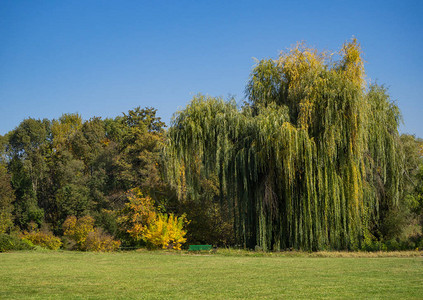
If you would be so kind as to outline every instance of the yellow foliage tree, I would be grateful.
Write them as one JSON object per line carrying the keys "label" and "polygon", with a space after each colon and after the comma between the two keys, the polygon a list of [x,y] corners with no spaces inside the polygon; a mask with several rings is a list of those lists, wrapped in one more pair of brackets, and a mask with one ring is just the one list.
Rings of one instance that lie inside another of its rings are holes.
{"label": "yellow foliage tree", "polygon": [[64,235],[70,238],[75,241],[79,249],[84,248],[85,242],[90,232],[94,232],[94,219],[90,216],[85,216],[78,219],[74,216],[69,216],[63,224]]}
{"label": "yellow foliage tree", "polygon": [[185,239],[186,232],[183,228],[187,221],[184,215],[178,218],[178,217],[172,214],[168,215],[159,213],[156,219],[152,222],[148,224],[143,236],[144,240],[155,247],[158,247],[164,249],[171,249],[180,250],[182,244],[186,242],[186,237]]}
{"label": "yellow foliage tree", "polygon": [[118,222],[123,229],[128,233],[129,233],[131,237],[137,241],[141,240],[147,228],[147,224],[153,222],[156,218],[156,213],[154,205],[154,200],[149,197],[144,197],[140,189],[138,187],[133,189],[129,190],[126,194],[128,201],[125,205],[124,209],[120,213],[120,217],[118,218]]}
{"label": "yellow foliage tree", "polygon": [[181,245],[187,240],[185,238],[186,232],[183,228],[187,221],[185,216],[178,217],[172,214],[169,215],[158,212],[154,206],[154,200],[148,196],[144,196],[139,188],[129,190],[127,194],[128,202],[125,207],[121,212],[121,216],[118,221],[122,228],[136,241],[144,240],[150,247],[157,248],[181,250]]}

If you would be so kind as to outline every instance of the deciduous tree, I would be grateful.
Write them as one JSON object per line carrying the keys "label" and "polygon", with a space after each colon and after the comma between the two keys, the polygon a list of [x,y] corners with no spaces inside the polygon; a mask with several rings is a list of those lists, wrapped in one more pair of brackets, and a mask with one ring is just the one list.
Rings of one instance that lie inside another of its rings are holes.
{"label": "deciduous tree", "polygon": [[220,177],[220,188],[224,191],[234,219],[237,238],[246,247],[253,248],[257,245],[263,248],[276,250],[290,248],[313,250],[329,248],[336,249],[358,249],[374,237],[371,224],[380,224],[383,207],[397,207],[400,199],[402,157],[399,146],[398,123],[400,119],[398,109],[390,100],[385,90],[376,86],[366,87],[364,69],[360,46],[354,38],[351,42],[345,43],[339,53],[340,60],[334,60],[329,53],[320,53],[301,43],[288,52],[284,52],[275,60],[266,59],[259,61],[253,69],[246,90],[249,100],[240,110],[234,101],[226,102],[219,98],[196,96],[186,108],[176,114],[170,129],[166,153],[169,160],[169,177],[176,185],[181,182],[180,167],[185,166],[184,178],[188,187],[196,191],[200,185],[194,167],[201,161],[204,177],[215,173]]}

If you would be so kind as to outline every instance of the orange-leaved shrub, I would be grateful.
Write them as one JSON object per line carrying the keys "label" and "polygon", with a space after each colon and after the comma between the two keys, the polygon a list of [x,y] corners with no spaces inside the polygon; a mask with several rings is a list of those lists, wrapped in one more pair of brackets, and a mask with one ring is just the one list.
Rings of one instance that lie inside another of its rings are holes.
{"label": "orange-leaved shrub", "polygon": [[34,230],[29,232],[25,231],[20,235],[21,239],[27,240],[31,242],[32,242],[32,244],[40,246],[47,249],[55,250],[59,249],[62,245],[62,240],[58,237],[54,236],[52,232],[46,231],[45,231]]}

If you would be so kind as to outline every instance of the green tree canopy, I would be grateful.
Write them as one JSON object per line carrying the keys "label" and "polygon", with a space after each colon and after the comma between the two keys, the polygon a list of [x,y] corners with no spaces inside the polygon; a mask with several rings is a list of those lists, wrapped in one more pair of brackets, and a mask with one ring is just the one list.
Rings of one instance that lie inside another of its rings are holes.
{"label": "green tree canopy", "polygon": [[353,249],[361,247],[375,236],[372,230],[379,224],[381,216],[380,211],[398,205],[400,195],[402,156],[399,145],[398,126],[400,119],[398,108],[391,101],[384,88],[376,85],[366,86],[364,70],[360,47],[354,39],[344,45],[338,54],[321,53],[301,43],[288,52],[283,52],[277,60],[267,59],[259,61],[253,69],[246,90],[248,102],[239,109],[234,101],[225,102],[220,98],[196,96],[186,108],[175,115],[168,133],[169,139],[166,150],[169,161],[168,174],[173,183],[180,186],[185,182],[188,190],[195,193],[199,186],[197,168],[206,176],[217,174],[220,179],[220,188],[224,193],[233,214],[237,238],[246,247],[260,246],[265,249],[297,248],[314,250],[327,248],[344,249]]}

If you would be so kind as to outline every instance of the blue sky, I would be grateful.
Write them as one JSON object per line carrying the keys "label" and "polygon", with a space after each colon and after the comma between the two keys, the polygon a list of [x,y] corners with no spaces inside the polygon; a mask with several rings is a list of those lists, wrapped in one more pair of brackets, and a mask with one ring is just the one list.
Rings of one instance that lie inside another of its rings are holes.
{"label": "blue sky", "polygon": [[186,105],[195,94],[200,93],[226,97],[233,94],[240,103],[244,97],[244,90],[254,58],[276,58],[280,50],[285,50],[299,41],[304,41],[320,50],[338,50],[344,42],[353,36],[357,37],[363,49],[368,79],[385,84],[402,111],[405,124],[401,127],[401,131],[423,137],[423,1],[170,1],[10,1],[0,0],[0,135],[14,129],[25,117],[57,119],[63,113],[80,113],[85,120],[93,116],[114,117],[137,106],[158,108],[158,113],[167,124],[173,113]]}

